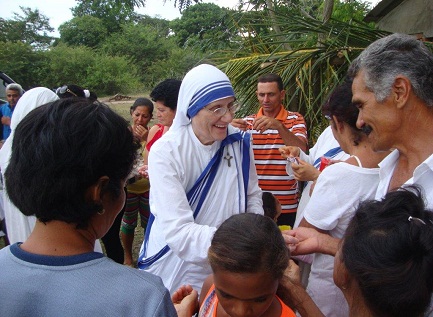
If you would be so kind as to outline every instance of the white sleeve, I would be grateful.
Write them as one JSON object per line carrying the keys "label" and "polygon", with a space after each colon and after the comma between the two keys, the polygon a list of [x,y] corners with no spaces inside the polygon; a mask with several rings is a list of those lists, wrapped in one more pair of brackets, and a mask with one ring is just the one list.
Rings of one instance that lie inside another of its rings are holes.
{"label": "white sleeve", "polygon": [[340,218],[347,211],[347,202],[353,200],[347,197],[346,193],[350,193],[350,184],[345,184],[346,176],[342,173],[340,164],[348,164],[346,163],[338,163],[328,167],[322,172],[318,178],[312,194],[308,203],[305,208],[304,217],[307,222],[319,229],[330,231],[336,227]]}
{"label": "white sleeve", "polygon": [[263,206],[262,191],[258,185],[258,178],[254,159],[254,155],[252,145],[250,145],[250,162],[249,177],[249,181],[247,191],[247,212],[259,214],[264,215]]}
{"label": "white sleeve", "polygon": [[160,233],[169,247],[177,256],[186,261],[193,262],[200,265],[207,263],[207,251],[217,227],[202,225],[195,223],[192,210],[187,199],[185,189],[181,179],[183,170],[172,154],[165,151],[155,151],[153,148],[149,157],[149,175],[151,182],[151,210],[157,219],[160,228],[163,228]]}

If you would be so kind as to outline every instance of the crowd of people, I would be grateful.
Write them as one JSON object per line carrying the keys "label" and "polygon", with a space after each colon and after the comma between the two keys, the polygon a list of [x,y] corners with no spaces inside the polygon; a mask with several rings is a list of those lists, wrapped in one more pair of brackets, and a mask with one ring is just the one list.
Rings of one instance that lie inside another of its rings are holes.
{"label": "crowd of people", "polygon": [[[0,316],[195,316],[202,317],[291,316],[314,317],[433,316],[433,145],[428,137],[433,134],[433,54],[423,43],[408,35],[393,34],[373,42],[351,63],[346,77],[329,95],[321,111],[330,124],[309,151],[306,125],[302,114],[286,110],[283,104],[286,94],[281,76],[270,73],[257,78],[258,113],[242,118],[234,118],[238,105],[229,77],[214,65],[202,64],[191,69],[182,80],[168,79],[157,85],[147,98],[138,98],[130,108],[131,124],[98,100],[96,94],[77,85],[64,85],[54,91],[41,87],[24,92],[16,83],[6,87],[8,103],[1,108],[4,143],[0,151],[2,220],[10,245],[0,250]],[[144,235],[138,261],[134,263],[132,247],[139,214]],[[150,127],[155,108],[158,123]],[[103,241],[104,256],[99,240]]]}

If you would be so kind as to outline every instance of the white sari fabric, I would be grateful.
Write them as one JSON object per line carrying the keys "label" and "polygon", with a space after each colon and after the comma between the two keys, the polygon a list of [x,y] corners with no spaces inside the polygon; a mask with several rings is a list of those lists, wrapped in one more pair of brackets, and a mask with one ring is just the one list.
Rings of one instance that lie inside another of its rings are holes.
{"label": "white sari fabric", "polygon": [[[16,128],[23,118],[30,112],[40,106],[59,99],[57,95],[48,88],[38,87],[27,91],[19,100],[13,113],[11,120],[11,134],[5,142],[0,151],[0,165],[3,182],[8,182],[4,178],[4,174],[8,166],[12,151],[12,145]],[[24,216],[19,210],[10,200],[8,195],[7,195],[5,186],[3,186],[2,195],[6,223],[6,227],[9,240],[11,244],[25,241],[32,231],[36,221],[35,216]]]}
{"label": "white sari fabric", "polygon": [[[193,216],[196,205],[191,206],[187,198],[187,194],[220,147],[220,141],[207,145],[202,144],[196,136],[190,122],[192,117],[205,106],[213,101],[234,95],[230,82],[225,74],[212,65],[200,65],[189,72],[183,80],[180,91],[176,116],[172,128],[154,144],[149,156],[150,200],[151,211],[155,218],[145,245],[147,252],[141,252],[139,262],[144,261],[168,245],[170,250],[149,267],[146,270],[161,277],[165,285],[172,293],[182,284],[191,284],[196,290],[200,291],[203,281],[211,272],[207,259],[207,251],[214,233],[219,225],[232,215],[244,212],[249,212],[263,214],[261,192],[258,186],[254,160],[250,159],[246,169],[249,179],[245,195],[242,167],[243,151],[242,141],[232,143],[224,147],[223,153],[232,156],[230,166],[225,158],[220,161],[215,178],[206,194],[203,204],[196,218]],[[240,133],[229,125],[228,135]],[[250,145],[247,155],[253,159],[253,153]]]}

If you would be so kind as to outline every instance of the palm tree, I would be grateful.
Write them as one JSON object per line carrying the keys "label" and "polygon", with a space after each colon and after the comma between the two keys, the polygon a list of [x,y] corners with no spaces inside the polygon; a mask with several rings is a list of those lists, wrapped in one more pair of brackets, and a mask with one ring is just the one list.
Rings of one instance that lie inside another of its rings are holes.
{"label": "palm tree", "polygon": [[[275,12],[275,18],[271,23],[278,23],[281,31],[277,39],[274,33],[262,35],[258,34],[244,42],[249,44],[238,51],[249,51],[250,55],[235,57],[218,65],[228,75],[232,82],[238,99],[242,106],[236,116],[241,117],[259,110],[255,94],[257,78],[263,74],[271,72],[278,73],[284,81],[287,94],[285,104],[288,109],[303,114],[307,122],[311,145],[312,145],[328,123],[321,116],[321,106],[327,96],[344,77],[351,61],[367,46],[376,39],[386,36],[388,32],[376,30],[365,24],[357,21],[342,22],[331,19],[326,22],[305,15]],[[294,49],[288,51],[282,49],[285,41]],[[320,45],[316,45],[319,36],[321,40]],[[257,54],[256,52],[271,52],[264,54]]]}

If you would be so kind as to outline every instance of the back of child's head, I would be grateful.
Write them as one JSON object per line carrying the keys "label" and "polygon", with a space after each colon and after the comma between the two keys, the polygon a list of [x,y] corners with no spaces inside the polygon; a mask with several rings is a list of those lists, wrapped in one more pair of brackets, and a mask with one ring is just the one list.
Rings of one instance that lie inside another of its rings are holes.
{"label": "back of child's head", "polygon": [[214,273],[219,270],[237,273],[249,273],[266,272],[276,279],[281,278],[288,264],[289,256],[289,251],[286,246],[283,238],[281,232],[274,221],[267,217],[261,215],[249,213],[243,213],[232,216],[222,223],[222,224],[215,233],[208,252],[208,258],[211,266]]}

